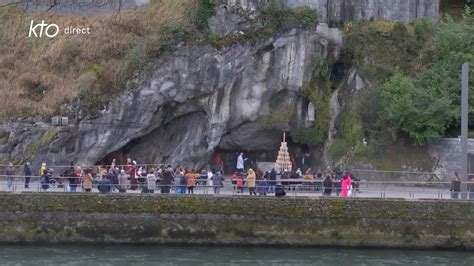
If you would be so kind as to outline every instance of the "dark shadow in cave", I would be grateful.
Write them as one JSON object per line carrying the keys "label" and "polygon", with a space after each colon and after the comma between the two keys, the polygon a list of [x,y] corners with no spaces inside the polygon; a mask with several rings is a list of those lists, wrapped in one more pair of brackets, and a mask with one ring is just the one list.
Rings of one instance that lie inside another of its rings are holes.
{"label": "dark shadow in cave", "polygon": [[[236,170],[236,166],[237,158],[240,152],[244,152],[244,158],[248,158],[245,162],[245,167],[246,169],[250,168],[257,169],[259,163],[266,162],[264,163],[275,162],[280,148],[279,145],[271,151],[267,151],[243,149],[224,149],[216,148],[213,153],[209,162],[212,167],[216,162],[216,157],[218,156],[222,159],[224,166],[224,172],[227,176]],[[305,170],[310,166],[310,150],[309,145],[294,143],[290,136],[286,137],[290,155],[296,163],[294,169],[295,170],[299,167]],[[305,165],[303,167],[303,156]]]}

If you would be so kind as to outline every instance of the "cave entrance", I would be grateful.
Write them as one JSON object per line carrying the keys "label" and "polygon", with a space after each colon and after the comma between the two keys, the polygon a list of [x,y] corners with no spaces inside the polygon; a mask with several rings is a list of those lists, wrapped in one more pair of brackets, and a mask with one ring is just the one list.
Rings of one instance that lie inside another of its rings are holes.
{"label": "cave entrance", "polygon": [[[251,168],[256,169],[261,166],[263,170],[271,170],[267,168],[273,168],[273,164],[263,164],[266,163],[273,163],[276,161],[280,145],[279,145],[272,150],[260,151],[262,150],[230,149],[215,149],[210,159],[210,166],[212,167],[218,165],[222,162],[224,169],[224,174],[229,175],[236,170],[236,164],[238,155],[242,152],[247,159],[245,162],[245,169]],[[308,145],[295,143],[288,135],[286,138],[289,152],[293,161],[294,169],[301,168],[304,172],[310,165],[310,159],[311,150]]]}
{"label": "cave entrance", "polygon": [[[130,155],[130,149],[135,145],[134,142],[136,141],[131,141],[131,142],[127,144],[127,145],[116,151],[114,151],[108,154],[103,158],[100,161],[96,162],[96,165],[103,166],[109,166],[113,160],[114,159],[115,159],[118,166],[122,166],[127,164],[127,158],[137,159]],[[147,161],[140,161],[142,162],[146,162]],[[145,160],[145,158],[141,159]]]}

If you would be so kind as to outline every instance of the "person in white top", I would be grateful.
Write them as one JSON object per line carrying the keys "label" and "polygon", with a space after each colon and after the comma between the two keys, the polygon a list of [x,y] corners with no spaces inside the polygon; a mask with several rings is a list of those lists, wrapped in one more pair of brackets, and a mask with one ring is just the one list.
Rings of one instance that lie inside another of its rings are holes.
{"label": "person in white top", "polygon": [[208,194],[208,188],[213,186],[213,182],[212,180],[213,174],[209,169],[207,172],[207,178],[206,183],[205,194]]}
{"label": "person in white top", "polygon": [[237,159],[237,161],[236,168],[238,173],[243,172],[244,170],[244,161],[246,160],[248,160],[243,158],[243,153],[240,153]]}

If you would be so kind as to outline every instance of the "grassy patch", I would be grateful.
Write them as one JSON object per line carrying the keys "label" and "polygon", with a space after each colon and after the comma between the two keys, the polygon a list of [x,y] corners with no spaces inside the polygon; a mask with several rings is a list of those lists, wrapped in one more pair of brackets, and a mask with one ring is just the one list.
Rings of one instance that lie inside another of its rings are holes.
{"label": "grassy patch", "polygon": [[[194,23],[200,20],[199,25],[203,25],[205,18],[209,15],[200,8],[202,3],[209,9],[209,1],[195,0],[152,0],[150,4],[140,9],[123,11],[119,14],[110,14],[86,17],[58,15],[47,13],[25,13],[11,6],[0,9],[0,64],[0,91],[2,95],[0,102],[0,121],[22,116],[37,115],[49,116],[55,114],[61,104],[75,101],[80,93],[91,92],[90,96],[92,102],[112,99],[114,95],[126,88],[126,80],[145,65],[147,61],[154,58],[183,39],[183,33],[195,30]],[[27,31],[31,20],[37,21],[41,19],[56,24],[62,29],[68,26],[90,27],[91,35],[75,36],[60,34],[54,38],[28,38]],[[85,78],[92,82],[84,86]],[[95,106],[88,102],[84,107]],[[96,96],[103,97],[98,100],[92,99]]]}

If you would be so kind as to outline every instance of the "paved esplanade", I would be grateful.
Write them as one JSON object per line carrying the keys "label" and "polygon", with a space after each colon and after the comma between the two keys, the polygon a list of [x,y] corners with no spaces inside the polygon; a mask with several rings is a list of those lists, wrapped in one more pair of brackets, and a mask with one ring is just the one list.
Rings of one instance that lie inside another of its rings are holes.
{"label": "paved esplanade", "polygon": [[[447,199],[451,198],[451,193],[447,185],[442,186],[428,185],[423,186],[412,184],[387,184],[383,185],[379,184],[365,183],[361,182],[358,193],[354,188],[354,193],[353,197],[372,198],[379,198],[383,197],[390,198],[421,199]],[[31,182],[29,188],[24,188],[24,181],[15,181],[14,188],[8,188],[5,179],[0,182],[0,192],[9,192],[20,193],[24,192],[37,193],[60,192],[64,192],[68,191],[68,184],[66,180],[63,185],[55,187],[51,187],[45,192],[41,191],[39,182],[35,180]],[[317,190],[315,185],[307,186],[303,187],[295,187],[294,189],[286,188],[287,196],[308,197],[322,197],[322,193],[321,189]],[[230,196],[249,195],[247,186],[244,189],[244,193],[237,193],[230,181],[226,180],[223,187],[220,191],[220,195],[225,196]],[[205,194],[214,195],[213,188],[197,185],[194,190],[194,194]],[[141,189],[132,190],[128,189],[126,193],[141,193]],[[76,193],[84,193],[79,184]],[[336,197],[336,190],[334,187],[331,196]],[[160,189],[158,186],[154,194],[160,194]],[[97,188],[93,188],[91,193],[98,193]],[[176,194],[173,188],[169,194]],[[118,190],[116,190],[110,193],[118,193]],[[275,196],[271,193],[266,196]]]}

